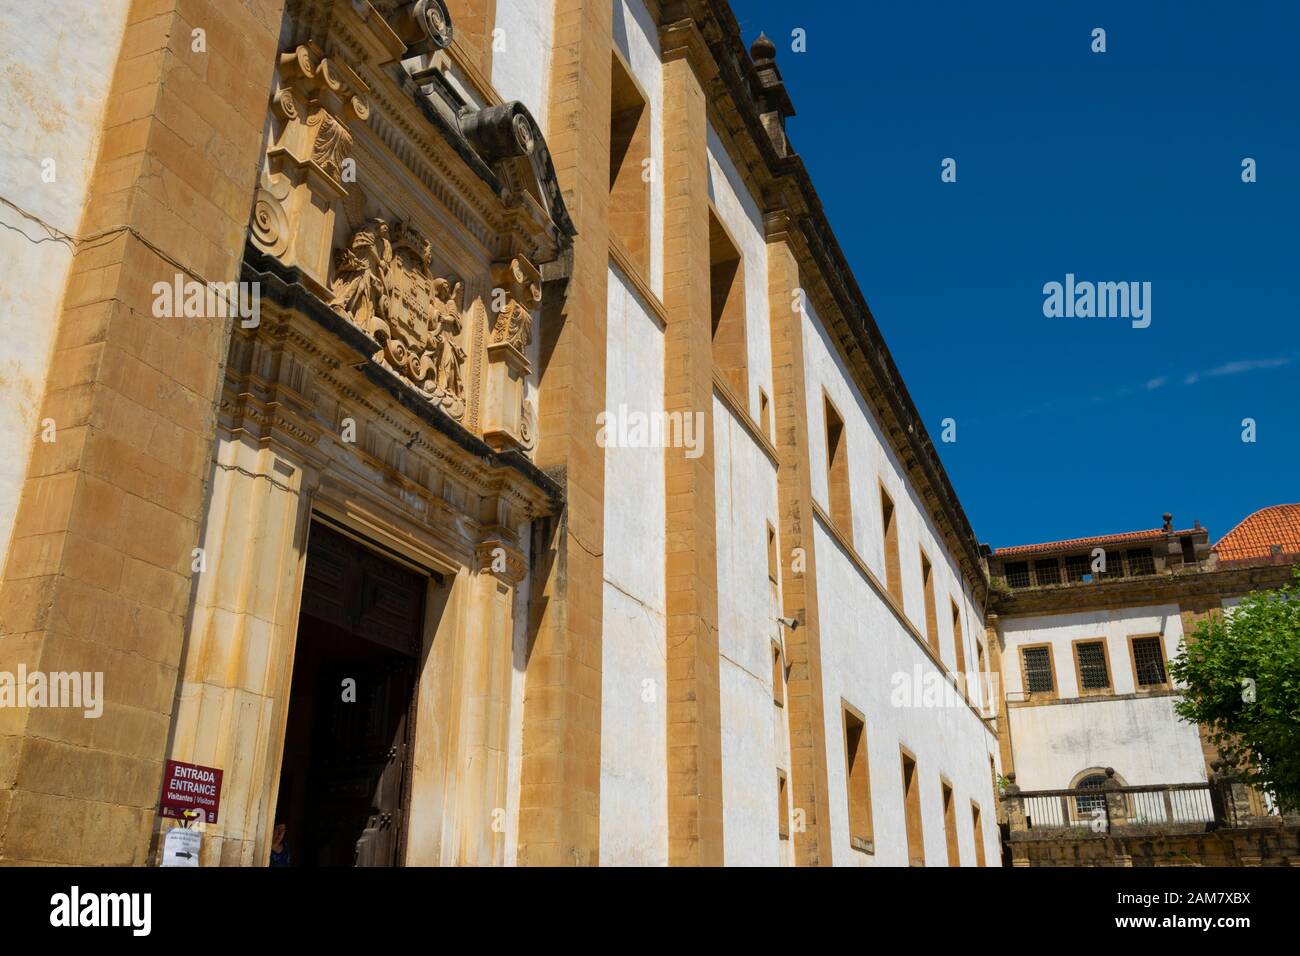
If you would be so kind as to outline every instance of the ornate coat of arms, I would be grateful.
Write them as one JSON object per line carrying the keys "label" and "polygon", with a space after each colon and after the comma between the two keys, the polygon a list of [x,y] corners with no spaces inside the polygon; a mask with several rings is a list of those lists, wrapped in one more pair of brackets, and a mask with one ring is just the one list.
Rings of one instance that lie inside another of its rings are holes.
{"label": "ornate coat of arms", "polygon": [[347,246],[336,257],[331,306],[380,343],[381,349],[372,358],[413,383],[431,400],[459,419],[465,408],[464,363],[467,355],[460,342],[465,328],[461,310],[462,283],[433,276],[430,270],[431,244],[419,231],[402,222],[390,225],[381,219],[373,219],[355,230]]}

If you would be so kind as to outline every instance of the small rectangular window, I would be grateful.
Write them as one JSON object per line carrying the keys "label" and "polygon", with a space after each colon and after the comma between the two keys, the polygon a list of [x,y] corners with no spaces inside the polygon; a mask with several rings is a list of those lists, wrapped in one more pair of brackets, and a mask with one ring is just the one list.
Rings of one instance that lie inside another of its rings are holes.
{"label": "small rectangular window", "polygon": [[1004,568],[1005,575],[1008,586],[1012,588],[1024,588],[1030,586],[1029,562],[1025,561],[1007,563]]}
{"label": "small rectangular window", "polygon": [[830,515],[840,531],[851,541],[853,536],[851,508],[849,460],[844,420],[828,397],[824,397],[824,414],[827,457],[827,474]]}
{"label": "small rectangular window", "polygon": [[920,553],[921,572],[924,600],[925,628],[927,640],[936,657],[941,657],[935,601],[935,585],[932,565],[923,549]]}
{"label": "small rectangular window", "polygon": [[866,729],[864,720],[860,713],[844,705],[842,713],[846,753],[846,782],[849,812],[850,842],[853,849],[874,854],[874,846]]}
{"label": "small rectangular window", "polygon": [[1131,638],[1131,647],[1136,683],[1139,688],[1161,686],[1167,684],[1167,674],[1161,636]]}
{"label": "small rectangular window", "polygon": [[612,56],[609,193],[609,233],[645,275],[649,273],[650,255],[650,182],[643,176],[644,162],[650,158],[650,124],[648,102],[616,51]]}
{"label": "small rectangular window", "polygon": [[777,773],[778,803],[778,833],[781,840],[789,839],[790,832],[789,827],[789,803],[786,773],[778,768]]}
{"label": "small rectangular window", "polygon": [[951,610],[952,629],[954,644],[957,670],[963,682],[963,687],[969,687],[965,672],[966,668],[963,630],[962,630],[960,610],[955,600],[950,600]]}
{"label": "small rectangular window", "polygon": [[880,489],[882,529],[885,561],[885,579],[886,589],[901,606],[902,600],[902,588],[899,552],[899,541],[896,512],[893,500],[882,485]]}
{"label": "small rectangular window", "polygon": [[771,417],[770,402],[768,396],[760,386],[759,391],[759,424],[762,435],[769,440],[771,439]]}
{"label": "small rectangular window", "polygon": [[982,828],[981,810],[979,804],[972,800],[972,815],[976,863],[977,867],[985,867],[986,863],[984,843],[984,834]]}
{"label": "small rectangular window", "polygon": [[905,750],[900,748],[902,779],[909,865],[916,867],[925,866],[925,856],[919,787],[919,783],[915,758]]}
{"label": "small rectangular window", "polygon": [[769,581],[775,584],[778,582],[778,561],[777,556],[776,533],[775,529],[769,521],[766,526],[766,538],[768,565],[768,571]]}
{"label": "small rectangular window", "polygon": [[956,817],[955,800],[953,790],[950,784],[941,778],[941,787],[945,836],[948,867],[960,867],[960,862]]}
{"label": "small rectangular window", "polygon": [[1080,641],[1074,643],[1080,691],[1084,693],[1110,690],[1111,684],[1105,642],[1101,640],[1094,641]]}
{"label": "small rectangular window", "polygon": [[785,673],[782,648],[779,642],[772,641],[772,669],[773,699],[776,706],[784,706],[784,695]]}
{"label": "small rectangular window", "polygon": [[712,319],[712,356],[715,367],[724,378],[746,410],[749,406],[747,371],[747,342],[744,287],[744,266],[742,254],[715,213],[710,209],[710,288]]}
{"label": "small rectangular window", "polygon": [[1050,647],[1046,645],[1022,647],[1022,659],[1025,690],[1032,694],[1052,694],[1055,689]]}

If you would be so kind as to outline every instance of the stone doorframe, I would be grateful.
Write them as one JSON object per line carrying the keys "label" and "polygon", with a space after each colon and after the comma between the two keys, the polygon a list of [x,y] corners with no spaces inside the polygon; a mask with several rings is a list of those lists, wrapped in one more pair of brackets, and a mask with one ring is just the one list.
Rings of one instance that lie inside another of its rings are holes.
{"label": "stone doorframe", "polygon": [[[201,864],[265,866],[273,826],[310,524],[316,518],[379,548],[401,564],[444,579],[429,579],[410,768],[410,813],[405,822],[405,861],[415,865],[505,863],[507,851],[503,819],[511,767],[510,728],[521,719],[512,672],[517,588],[528,572],[527,544],[530,522],[555,508],[554,491],[519,459],[495,454],[480,439],[422,418],[404,383],[377,378],[366,356],[310,315],[265,300],[261,325],[234,331],[226,370],[201,548],[195,555],[194,593],[166,756],[224,770],[219,821],[206,827]],[[172,822],[156,821],[156,836]]]}

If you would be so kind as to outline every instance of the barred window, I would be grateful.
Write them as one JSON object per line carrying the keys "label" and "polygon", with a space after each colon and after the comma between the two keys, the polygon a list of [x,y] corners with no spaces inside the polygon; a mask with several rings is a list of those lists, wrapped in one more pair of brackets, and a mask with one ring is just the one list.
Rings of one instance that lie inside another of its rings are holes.
{"label": "barred window", "polygon": [[1049,693],[1055,690],[1050,657],[1050,648],[1039,646],[1035,647],[1022,648],[1022,656],[1026,690],[1032,693]]}
{"label": "barred window", "polygon": [[1161,645],[1161,637],[1152,637],[1136,638],[1132,639],[1132,650],[1137,681],[1139,687],[1164,685],[1167,681],[1164,657]]}
{"label": "barred window", "polygon": [[1005,574],[1008,585],[1013,588],[1022,588],[1030,586],[1029,562],[1013,562],[1005,565]]}
{"label": "barred window", "polygon": [[1076,651],[1081,690],[1100,690],[1109,689],[1110,685],[1104,642],[1099,640],[1076,644]]}
{"label": "barred window", "polygon": [[1127,555],[1128,573],[1132,576],[1155,574],[1155,567],[1151,549],[1128,550]]}
{"label": "barred window", "polygon": [[1102,579],[1109,579],[1120,578],[1124,576],[1123,552],[1117,550],[1108,552],[1103,549],[1104,555],[1104,570],[1098,573],[1098,577]]}
{"label": "barred window", "polygon": [[1091,574],[1091,565],[1090,558],[1086,555],[1070,555],[1065,558],[1065,573],[1067,582],[1077,582]]}
{"label": "barred window", "polygon": [[1059,565],[1056,558],[1036,560],[1034,564],[1034,571],[1035,581],[1038,586],[1051,585],[1059,585],[1061,581]]}
{"label": "barred window", "polygon": [[[1093,795],[1076,797],[1076,812],[1080,820],[1090,820],[1106,813],[1106,802],[1104,794]],[[1101,790],[1106,778],[1098,773],[1081,779],[1075,787],[1079,790]]]}

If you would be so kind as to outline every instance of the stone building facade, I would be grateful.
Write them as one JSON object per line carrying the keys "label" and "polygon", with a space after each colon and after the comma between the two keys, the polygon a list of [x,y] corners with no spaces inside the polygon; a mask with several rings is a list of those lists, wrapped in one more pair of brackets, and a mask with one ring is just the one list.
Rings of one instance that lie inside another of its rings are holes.
{"label": "stone building facade", "polygon": [[1179,531],[1166,513],[1161,528],[986,550],[994,595],[988,611],[988,639],[1000,657],[1003,688],[998,723],[1006,787],[1002,810],[1014,865],[1295,865],[1300,818],[1280,814],[1270,798],[1232,778],[1204,729],[1180,719],[1174,709],[1180,691],[1167,666],[1190,640],[1199,621],[1211,614],[1228,615],[1247,593],[1286,586],[1300,557],[1300,505],[1275,505],[1249,515],[1213,545],[1201,524]]}
{"label": "stone building facade", "polygon": [[997,548],[988,552],[989,571],[998,590],[989,612],[990,641],[999,648],[1003,679],[1002,762],[1023,790],[1071,788],[1112,768],[1121,784],[1183,784],[1208,780],[1217,755],[1192,724],[1181,721],[1172,710],[1179,691],[1167,669],[1200,619],[1210,612],[1226,612],[1251,590],[1281,587],[1290,580],[1290,568],[1300,556],[1300,523],[1292,504],[1261,509],[1211,546],[1206,528],[1175,529],[1169,514],[1160,528],[1039,544]]}
{"label": "stone building facade", "polygon": [[[193,765],[222,771],[219,814],[203,821],[202,864],[264,866],[281,822],[295,863],[606,865],[997,865],[998,699],[968,674],[992,669],[986,563],[785,127],[794,109],[767,39],[747,49],[723,0],[98,0],[83,23],[53,22],[40,7],[2,14],[50,101],[21,116],[38,145],[32,155],[7,147],[3,282],[28,291],[8,343],[11,454],[0,466],[0,671],[102,674],[102,715],[61,707],[0,708],[0,862],[150,865],[174,819],[158,812],[169,767]],[[68,30],[78,35],[78,98],[47,68],[46,54]],[[58,159],[58,180],[40,182],[46,153]]]}

